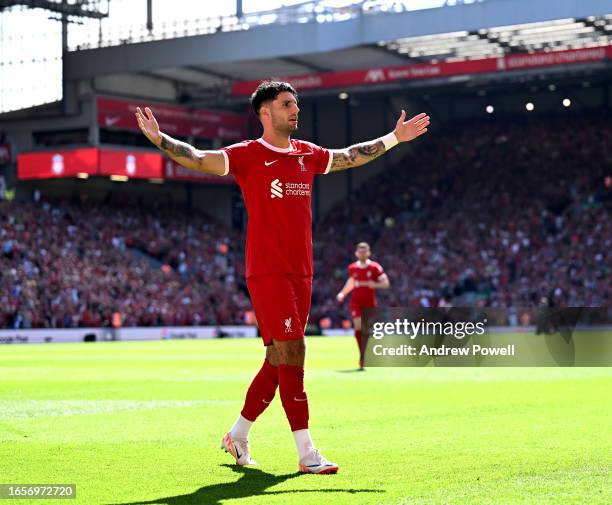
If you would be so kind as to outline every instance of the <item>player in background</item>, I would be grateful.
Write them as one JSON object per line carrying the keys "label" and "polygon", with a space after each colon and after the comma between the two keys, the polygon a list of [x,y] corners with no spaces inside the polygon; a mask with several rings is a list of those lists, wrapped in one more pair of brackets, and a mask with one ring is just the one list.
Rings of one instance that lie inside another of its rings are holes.
{"label": "player in background", "polygon": [[348,279],[336,298],[339,302],[343,302],[347,295],[351,294],[350,307],[354,330],[359,352],[359,370],[364,370],[364,355],[367,342],[362,338],[361,323],[362,309],[377,307],[376,289],[388,289],[390,285],[389,280],[380,263],[370,260],[371,252],[369,244],[361,241],[356,247],[355,254],[357,260],[348,266]]}
{"label": "player in background", "polygon": [[251,104],[263,127],[262,138],[242,142],[217,150],[201,150],[161,132],[151,110],[137,108],[136,119],[145,136],[175,161],[190,169],[220,176],[233,175],[242,192],[248,215],[246,243],[246,271],[247,285],[266,351],[264,363],[248,389],[243,409],[231,429],[222,439],[222,447],[231,454],[239,465],[252,464],[248,443],[248,434],[254,422],[274,398],[277,388],[296,443],[300,471],[307,473],[336,473],[339,466],[325,459],[315,447],[309,432],[309,403],[304,387],[305,342],[304,333],[310,308],[313,271],[312,248],[312,217],[311,198],[314,176],[361,166],[377,158],[399,143],[411,141],[427,132],[430,117],[422,113],[406,121],[406,112],[402,111],[393,131],[379,138],[342,149],[326,149],[311,143],[292,139],[291,135],[298,129],[299,108],[295,89],[289,83],[265,81],[261,83],[251,97]]}

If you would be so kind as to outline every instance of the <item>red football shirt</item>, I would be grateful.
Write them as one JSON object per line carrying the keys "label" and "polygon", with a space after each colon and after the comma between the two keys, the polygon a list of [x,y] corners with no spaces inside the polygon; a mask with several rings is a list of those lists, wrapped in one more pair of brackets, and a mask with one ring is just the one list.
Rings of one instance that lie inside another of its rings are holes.
{"label": "red football shirt", "polygon": [[[375,261],[367,260],[365,264],[355,261],[348,266],[348,274],[356,282],[377,281],[384,271],[381,265]],[[377,305],[375,289],[363,286],[364,287],[354,287],[351,293],[351,298],[350,302],[352,306],[369,307],[374,307]]]}
{"label": "red football shirt", "polygon": [[314,175],[328,173],[331,167],[332,153],[328,150],[306,141],[290,140],[290,147],[284,149],[273,146],[261,139],[249,140],[220,149],[225,157],[225,175],[232,173],[241,189],[248,215],[246,246],[246,277],[272,273],[283,273],[301,275],[313,275],[312,241],[312,218],[311,199]]}

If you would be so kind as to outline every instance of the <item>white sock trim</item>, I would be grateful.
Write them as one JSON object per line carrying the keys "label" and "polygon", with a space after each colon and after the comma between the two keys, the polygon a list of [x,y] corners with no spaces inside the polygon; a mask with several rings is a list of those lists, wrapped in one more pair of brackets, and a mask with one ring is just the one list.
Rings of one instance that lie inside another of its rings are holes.
{"label": "white sock trim", "polygon": [[300,460],[314,449],[314,445],[312,440],[308,429],[300,429],[292,432],[294,437]]}
{"label": "white sock trim", "polygon": [[397,138],[394,132],[391,132],[380,138],[382,141],[385,147],[386,152],[387,151],[398,144],[399,143]]}
{"label": "white sock trim", "polygon": [[230,432],[232,439],[241,439],[246,440],[248,436],[250,430],[254,422],[248,420],[241,415],[239,415]]}

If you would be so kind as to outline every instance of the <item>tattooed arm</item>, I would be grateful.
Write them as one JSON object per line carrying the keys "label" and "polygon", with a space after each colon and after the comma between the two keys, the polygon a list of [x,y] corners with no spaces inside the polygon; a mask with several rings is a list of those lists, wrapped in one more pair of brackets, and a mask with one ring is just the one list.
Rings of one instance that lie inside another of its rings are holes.
{"label": "tattooed arm", "polygon": [[408,121],[404,121],[406,115],[403,109],[393,132],[382,137],[371,141],[353,145],[347,148],[340,150],[331,150],[332,154],[332,163],[330,172],[339,171],[363,165],[375,159],[383,154],[399,142],[407,142],[427,132],[427,126],[430,124],[429,117],[424,113],[419,114]]}
{"label": "tattooed arm", "polygon": [[340,171],[359,166],[375,159],[386,152],[385,146],[381,138],[367,142],[353,145],[347,148],[340,150],[332,150],[332,163],[330,172]]}
{"label": "tattooed arm", "polygon": [[136,118],[143,134],[155,145],[175,161],[181,165],[193,170],[199,171],[215,175],[226,175],[226,168],[225,157],[221,151],[208,150],[210,151],[199,150],[189,144],[174,139],[168,135],[160,132],[158,124],[150,109],[146,106],[145,111],[146,115],[137,107]]}
{"label": "tattooed arm", "polygon": [[175,161],[181,165],[194,170],[215,175],[226,175],[226,171],[225,158],[221,151],[209,150],[199,150],[189,144],[174,139],[166,134],[162,133],[159,148]]}

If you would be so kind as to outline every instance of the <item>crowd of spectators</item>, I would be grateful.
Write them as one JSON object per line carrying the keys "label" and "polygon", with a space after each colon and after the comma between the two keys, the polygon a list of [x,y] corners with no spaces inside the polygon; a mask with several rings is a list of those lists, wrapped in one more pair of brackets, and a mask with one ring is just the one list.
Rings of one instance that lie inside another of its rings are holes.
{"label": "crowd of spectators", "polygon": [[26,328],[33,327],[70,327],[109,326],[113,324],[113,314],[120,313],[123,326],[244,324],[244,314],[250,307],[240,266],[243,262],[242,257],[235,258],[234,249],[241,236],[201,215],[174,211],[146,210],[135,207],[41,202],[19,203],[0,202],[0,239],[2,268],[0,272],[0,327]]}
{"label": "crowd of spectators", "polygon": [[[440,305],[535,306],[544,295],[557,305],[580,306],[610,306],[612,302],[612,221],[612,124],[603,113],[560,118],[466,123],[431,134],[407,149],[404,160],[367,183],[316,223],[314,236],[315,274],[311,320],[331,319],[335,327],[349,317],[348,306],[338,304],[334,297],[343,285],[356,242],[367,241],[391,280],[391,289],[379,292],[380,303],[387,306]],[[42,201],[23,203],[0,202],[0,328],[110,326],[113,313],[121,313],[123,326],[243,324],[250,305],[244,279],[243,233],[231,230],[202,214],[168,209]]]}
{"label": "crowd of spectators", "polygon": [[385,306],[483,305],[501,307],[535,306],[544,295],[555,305],[578,306],[612,306],[612,123],[605,113],[532,120],[502,120],[465,124],[422,140],[402,162],[369,182],[330,212],[317,227],[315,251],[317,279],[313,307],[313,317],[332,316],[335,324],[348,313],[347,308],[339,315],[334,297],[346,276],[346,265],[355,259],[352,254],[358,241],[369,241],[374,253],[372,258],[382,264],[390,278],[391,289],[378,292],[380,302]]}

